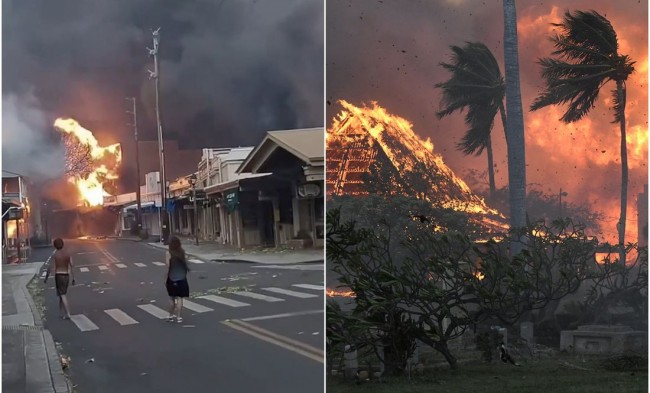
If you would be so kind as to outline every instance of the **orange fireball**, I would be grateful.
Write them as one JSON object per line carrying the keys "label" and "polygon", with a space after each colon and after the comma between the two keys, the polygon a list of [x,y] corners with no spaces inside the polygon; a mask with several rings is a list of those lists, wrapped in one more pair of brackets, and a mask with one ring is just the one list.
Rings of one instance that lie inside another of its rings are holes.
{"label": "orange fireball", "polygon": [[[118,179],[118,170],[122,160],[121,144],[117,143],[105,147],[101,147],[91,131],[83,128],[76,120],[69,118],[58,118],[54,123],[55,128],[72,138],[74,145],[82,147],[82,160],[88,163],[82,171],[74,171],[69,174],[68,181],[76,186],[80,196],[80,203],[89,206],[103,206],[104,196],[110,195],[103,190],[106,182]],[[74,154],[68,148],[67,155]]]}

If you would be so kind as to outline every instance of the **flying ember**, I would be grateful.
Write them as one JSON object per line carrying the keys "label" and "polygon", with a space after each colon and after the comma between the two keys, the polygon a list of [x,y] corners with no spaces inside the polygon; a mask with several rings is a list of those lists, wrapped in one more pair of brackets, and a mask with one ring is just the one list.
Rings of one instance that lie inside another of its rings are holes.
{"label": "flying ember", "polygon": [[105,191],[105,186],[108,182],[118,179],[118,172],[122,159],[121,145],[117,143],[104,147],[100,146],[92,132],[81,126],[76,120],[68,118],[58,118],[54,123],[54,127],[64,133],[64,140],[66,148],[66,173],[69,182],[75,185],[79,193],[80,199],[80,204],[88,206],[99,206],[103,205],[104,196],[110,195]]}

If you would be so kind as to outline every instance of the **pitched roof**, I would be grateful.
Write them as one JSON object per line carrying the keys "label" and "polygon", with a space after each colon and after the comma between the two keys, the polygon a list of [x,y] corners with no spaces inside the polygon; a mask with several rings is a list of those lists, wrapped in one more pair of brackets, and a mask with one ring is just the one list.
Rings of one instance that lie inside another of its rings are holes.
{"label": "pitched roof", "polygon": [[237,173],[248,172],[255,172],[269,157],[272,152],[279,147],[287,151],[309,165],[320,166],[324,165],[324,127],[317,128],[273,131],[269,131],[264,139],[251,153],[240,167]]}

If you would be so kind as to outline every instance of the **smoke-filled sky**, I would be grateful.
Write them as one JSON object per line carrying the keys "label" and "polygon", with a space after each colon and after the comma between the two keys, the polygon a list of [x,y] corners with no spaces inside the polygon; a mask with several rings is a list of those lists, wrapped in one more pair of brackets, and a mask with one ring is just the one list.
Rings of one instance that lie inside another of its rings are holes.
{"label": "smoke-filled sky", "polygon": [[[47,157],[56,152],[46,141],[53,139],[51,125],[56,117],[73,117],[97,135],[102,145],[116,142],[129,143],[133,140],[125,97],[137,97],[140,135],[143,140],[156,139],[153,81],[149,80],[147,69],[153,69],[153,61],[145,47],[152,47],[151,30],[161,26],[160,55],[161,110],[165,138],[178,139],[186,148],[227,147],[258,144],[268,130],[323,126],[323,0],[195,0],[175,1],[133,0],[59,1],[37,0],[30,1],[4,0],[2,5],[3,105],[3,168],[32,175],[53,168],[47,161],[37,165],[23,146],[36,144],[29,152]],[[132,157],[125,157],[125,166],[130,167]]]}
{"label": "smoke-filled sky", "polygon": [[[464,113],[438,120],[434,113],[439,109],[440,91],[433,86],[448,79],[449,75],[438,63],[450,61],[450,45],[462,45],[467,41],[481,41],[491,49],[503,70],[503,13],[501,1],[473,0],[405,1],[383,0],[371,1],[327,0],[327,101],[327,115],[330,120],[341,108],[335,100],[345,99],[356,105],[375,100],[390,112],[410,120],[416,133],[433,141],[435,152],[439,153],[456,173],[463,174],[468,168],[487,171],[487,156],[465,157],[455,147],[466,129],[463,122]],[[588,202],[607,216],[603,226],[608,240],[614,240],[616,222],[620,211],[620,133],[618,124],[612,124],[611,94],[614,84],[605,85],[591,114],[576,124],[565,125],[558,120],[566,108],[551,107],[532,113],[526,111],[542,88],[538,58],[551,56],[552,46],[548,38],[553,31],[552,23],[559,23],[566,10],[595,10],[609,19],[618,35],[620,53],[629,55],[636,63],[636,70],[627,83],[627,117],[629,178],[627,240],[636,241],[637,231],[636,200],[648,178],[648,5],[646,1],[608,1],[578,0],[569,2],[521,1],[517,2],[520,74],[526,137],[527,183],[538,185],[547,194],[558,194],[561,188],[568,193],[565,200],[574,203]],[[502,123],[497,116],[493,134],[497,187],[507,185],[506,147]]]}

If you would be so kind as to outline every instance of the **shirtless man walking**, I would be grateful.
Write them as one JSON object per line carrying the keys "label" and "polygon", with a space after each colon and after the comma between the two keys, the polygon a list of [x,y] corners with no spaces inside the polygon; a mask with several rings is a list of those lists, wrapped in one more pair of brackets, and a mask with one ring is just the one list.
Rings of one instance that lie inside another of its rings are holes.
{"label": "shirtless man walking", "polygon": [[46,284],[51,272],[54,272],[56,289],[59,297],[59,302],[60,314],[62,319],[70,319],[70,315],[68,303],[66,296],[70,278],[72,276],[72,285],[75,285],[72,260],[70,255],[67,251],[63,249],[64,243],[62,239],[58,238],[53,241],[53,244],[56,250],[52,257],[53,262],[47,272],[44,281]]}

